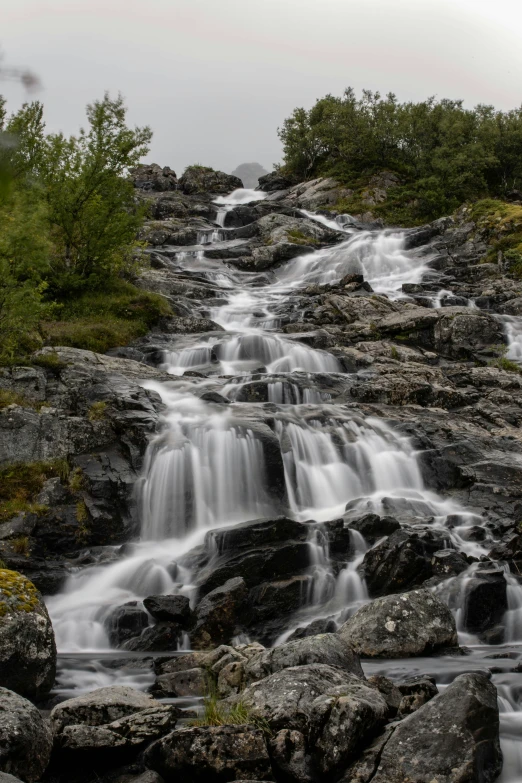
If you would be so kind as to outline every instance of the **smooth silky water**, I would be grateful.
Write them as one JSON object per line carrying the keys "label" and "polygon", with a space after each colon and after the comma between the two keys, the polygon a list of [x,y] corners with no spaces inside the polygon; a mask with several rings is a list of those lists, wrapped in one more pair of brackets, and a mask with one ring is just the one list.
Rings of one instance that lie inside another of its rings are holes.
{"label": "smooth silky water", "polygon": [[[164,368],[173,376],[170,383],[143,382],[143,386],[159,393],[165,406],[162,431],[150,441],[136,493],[140,504],[141,532],[139,539],[123,548],[106,548],[97,563],[71,574],[60,594],[46,600],[56,633],[60,662],[57,691],[65,696],[115,683],[146,689],[154,682],[146,654],[112,651],[104,622],[114,607],[158,593],[182,593],[197,602],[196,574],[187,555],[194,547],[204,545],[207,531],[282,513],[309,524],[310,587],[303,595],[303,604],[276,643],[282,643],[296,629],[316,619],[329,619],[338,625],[370,599],[357,569],[369,546],[358,532],[350,531],[352,559],[334,568],[323,521],[368,511],[386,514],[395,506],[405,518],[446,529],[453,547],[480,558],[491,546],[490,533],[480,544],[466,540],[466,528],[483,522],[478,515],[425,488],[417,455],[409,440],[377,418],[364,418],[352,408],[329,403],[329,395],[314,388],[315,373],[335,376],[343,371],[337,359],[326,351],[311,348],[296,337],[277,333],[287,305],[302,286],[336,282],[349,273],[362,273],[376,293],[401,299],[403,283],[419,283],[428,270],[426,258],[405,250],[404,233],[389,231],[357,231],[348,215],[335,220],[304,211],[303,215],[346,234],[346,239],[335,246],[304,254],[278,268],[271,277],[242,273],[204,255],[206,244],[226,243],[226,216],[236,206],[265,198],[262,192],[240,190],[216,200],[216,229],[201,234],[196,248],[170,252],[173,267],[204,278],[223,291],[222,302],[211,309],[210,316],[225,331],[183,336],[164,353]],[[514,577],[508,575],[507,643],[488,648],[460,630],[460,640],[472,650],[468,656],[364,662],[366,674],[379,672],[398,679],[425,672],[435,676],[441,690],[459,673],[499,664],[493,679],[499,690],[505,764],[500,783],[522,782],[522,712],[518,675],[510,671],[522,654],[522,589]],[[283,457],[287,501],[284,510],[269,485],[258,421],[252,415],[255,404],[236,402],[243,386],[253,378],[267,378],[268,403]],[[453,610],[459,623],[470,570],[437,589]],[[522,362],[522,319],[505,318],[510,358]],[[227,406],[201,401],[199,395],[219,382],[219,391],[231,401]],[[460,525],[446,528],[447,516],[459,515]],[[204,378],[182,376],[188,369],[203,372]],[[178,655],[188,648],[189,640],[185,638]],[[510,657],[491,660],[498,652]],[[432,304],[440,305],[444,291]]]}

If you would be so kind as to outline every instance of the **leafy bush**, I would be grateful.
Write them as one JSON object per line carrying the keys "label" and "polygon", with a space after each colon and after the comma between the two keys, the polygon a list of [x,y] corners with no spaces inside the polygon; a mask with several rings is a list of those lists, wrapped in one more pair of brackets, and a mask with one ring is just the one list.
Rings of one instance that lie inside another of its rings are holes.
{"label": "leafy bush", "polygon": [[[283,173],[302,180],[321,175],[332,175],[356,191],[353,198],[360,203],[362,194],[372,175],[383,170],[397,174],[397,183],[389,188],[387,201],[371,207],[376,214],[403,223],[413,223],[450,213],[465,201],[488,196],[503,196],[513,189],[522,187],[522,108],[502,113],[489,106],[478,106],[472,110],[464,109],[462,101],[428,99],[418,103],[400,103],[391,92],[385,97],[365,90],[359,99],[350,87],[340,98],[330,95],[320,99],[309,111],[299,107],[285,121],[279,133],[284,149]],[[348,209],[340,211],[367,211],[368,205],[361,209]]]}

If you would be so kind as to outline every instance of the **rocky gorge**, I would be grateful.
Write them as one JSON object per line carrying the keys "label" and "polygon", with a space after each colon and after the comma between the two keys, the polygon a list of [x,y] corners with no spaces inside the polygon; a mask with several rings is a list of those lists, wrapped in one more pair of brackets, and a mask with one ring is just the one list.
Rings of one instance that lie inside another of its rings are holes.
{"label": "rocky gorge", "polygon": [[166,298],[172,309],[149,335],[102,355],[69,347],[42,348],[29,365],[0,368],[0,387],[14,400],[0,410],[0,469],[6,485],[25,475],[25,507],[3,515],[0,527],[0,687],[0,779],[55,782],[270,781],[277,783],[420,781],[520,781],[522,777],[520,685],[522,626],[522,482],[522,283],[490,249],[496,227],[486,229],[468,206],[428,225],[410,229],[385,228],[370,213],[344,215],[332,208],[346,193],[334,179],[318,179],[295,186],[276,173],[262,178],[258,191],[245,190],[235,177],[195,166],[178,179],[169,168],[142,166],[133,173],[137,201],[147,204],[150,217],[140,233],[150,262],[135,283]]}

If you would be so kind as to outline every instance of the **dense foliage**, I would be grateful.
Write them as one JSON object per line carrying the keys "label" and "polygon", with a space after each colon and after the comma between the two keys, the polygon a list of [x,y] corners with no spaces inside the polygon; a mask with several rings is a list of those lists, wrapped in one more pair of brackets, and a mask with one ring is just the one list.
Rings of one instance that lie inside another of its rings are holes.
{"label": "dense foliage", "polygon": [[350,87],[341,97],[327,96],[319,100],[309,111],[298,107],[278,131],[284,147],[284,170],[299,181],[320,175],[334,175],[349,187],[362,188],[373,174],[384,170],[396,173],[400,182],[391,193],[382,209],[403,219],[429,219],[451,212],[464,201],[493,196],[501,198],[514,189],[522,189],[522,108],[502,112],[481,104],[473,109],[464,109],[462,101],[429,99],[418,103],[400,103],[392,93],[382,98],[379,93],[365,91],[359,99]]}
{"label": "dense foliage", "polygon": [[[20,356],[41,344],[42,338],[60,336],[61,343],[105,349],[132,337],[146,329],[152,314],[156,317],[163,307],[158,298],[139,291],[121,278],[131,269],[136,247],[135,236],[144,216],[134,201],[133,185],[125,175],[147,151],[151,135],[150,128],[129,128],[126,123],[126,109],[121,97],[113,99],[106,95],[87,107],[88,128],[68,138],[61,133],[46,133],[41,102],[25,103],[20,110],[8,117],[4,102],[0,97],[0,361]],[[78,335],[81,325],[90,336],[87,344]]]}

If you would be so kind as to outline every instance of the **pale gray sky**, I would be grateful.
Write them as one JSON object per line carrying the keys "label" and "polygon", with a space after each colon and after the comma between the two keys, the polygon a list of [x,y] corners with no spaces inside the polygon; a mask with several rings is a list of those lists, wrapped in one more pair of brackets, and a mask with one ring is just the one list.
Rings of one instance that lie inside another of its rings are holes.
{"label": "pale gray sky", "polygon": [[[296,106],[309,107],[326,93],[340,94],[345,86],[395,92],[401,100],[422,99],[434,93],[440,97],[463,98],[469,106],[482,102],[506,109],[522,104],[522,2],[516,0],[305,0],[0,0],[0,41],[6,66],[28,66],[40,76],[44,88],[36,95],[45,103],[48,128],[73,133],[83,121],[85,104],[108,90],[125,94],[133,123],[151,125],[155,134],[149,159],[181,172],[185,166],[195,162],[229,171],[244,161],[256,161],[268,168],[281,157],[277,128]],[[27,97],[20,85],[4,81],[0,87],[13,109]]]}

